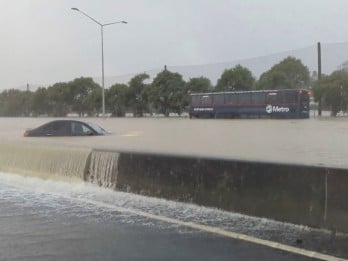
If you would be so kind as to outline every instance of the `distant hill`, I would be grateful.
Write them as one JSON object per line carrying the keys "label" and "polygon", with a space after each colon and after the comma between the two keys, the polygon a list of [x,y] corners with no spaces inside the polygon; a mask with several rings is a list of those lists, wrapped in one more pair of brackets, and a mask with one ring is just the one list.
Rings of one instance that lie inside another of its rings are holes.
{"label": "distant hill", "polygon": [[[211,64],[175,66],[167,65],[168,70],[182,74],[185,80],[189,80],[190,78],[204,76],[208,78],[215,84],[225,69],[231,68],[238,64],[240,64],[250,69],[255,77],[259,77],[264,72],[271,68],[272,66],[288,56],[293,56],[299,59],[309,68],[310,72],[317,71],[317,49],[316,45],[311,46],[299,49],[272,54],[248,59],[238,60],[228,62]],[[347,66],[348,56],[348,42],[343,43],[334,43],[322,44],[322,73],[329,74],[335,70],[348,68]],[[140,73],[145,73],[142,71],[119,76],[105,77],[105,86],[108,87],[116,83],[128,83],[131,78]],[[150,82],[163,68],[153,69],[144,72],[150,75]],[[30,84],[29,86],[30,90],[35,91],[40,86],[47,87],[47,84]],[[15,87],[15,89],[26,90],[27,86],[25,85]],[[101,77],[94,77],[93,79],[101,85]]]}
{"label": "distant hill", "polygon": [[[250,69],[255,77],[259,77],[264,72],[280,61],[288,56],[293,56],[299,59],[309,68],[310,72],[317,71],[317,45],[307,47],[264,56],[222,63],[198,65],[176,66],[167,65],[168,70],[182,74],[185,80],[195,77],[204,76],[208,78],[215,84],[224,70],[235,66],[235,65],[240,64]],[[322,50],[322,73],[329,74],[333,71],[339,69],[341,64],[342,64],[348,60],[348,43],[330,43],[321,45]],[[142,72],[111,77],[105,77],[105,86],[110,86],[115,83],[126,83],[135,75]],[[144,71],[153,79],[164,68],[152,69],[154,70]],[[94,78],[95,81],[101,83],[101,78]]]}

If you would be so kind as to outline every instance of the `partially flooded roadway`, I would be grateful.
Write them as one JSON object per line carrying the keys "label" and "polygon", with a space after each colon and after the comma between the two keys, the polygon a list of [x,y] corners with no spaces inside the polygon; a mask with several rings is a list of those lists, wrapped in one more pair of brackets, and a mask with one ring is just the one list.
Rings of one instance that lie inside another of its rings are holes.
{"label": "partially flooded roadway", "polygon": [[83,118],[83,120],[97,123],[113,134],[108,136],[96,137],[24,138],[23,133],[26,128],[34,128],[53,119],[51,118],[0,118],[0,142],[11,142],[65,145],[77,147],[86,147],[122,151],[152,152],[157,154],[171,154],[255,161],[326,166],[342,168],[348,168],[348,118],[342,118],[334,119],[330,118],[302,120],[271,120],[261,119],[233,120],[190,120],[186,118],[109,118],[105,119],[97,118]]}
{"label": "partially flooded roadway", "polygon": [[[88,188],[81,192],[81,184],[73,185],[20,177],[13,178],[7,174],[0,174],[1,179],[0,186],[0,260],[182,260],[313,260],[308,257],[295,252],[284,251],[245,241],[223,236],[218,233],[210,233],[203,229],[194,229],[196,223],[204,223],[202,218],[198,218],[192,223],[193,214],[185,208],[183,212],[175,203],[169,203],[168,210],[159,210],[160,201],[154,204],[145,200],[140,200],[134,194],[124,199],[122,194],[109,194]],[[195,120],[170,118],[116,119],[84,118],[83,120],[97,123],[113,134],[106,136],[90,137],[24,138],[23,133],[26,128],[33,128],[54,119],[48,118],[0,118],[0,142],[40,145],[52,145],[93,148],[120,151],[152,152],[158,154],[169,154],[280,163],[348,168],[348,119],[272,120]],[[287,232],[290,227],[285,224],[275,228],[268,224],[258,231],[255,236],[272,240],[283,234],[287,234],[289,244],[295,246],[318,241],[318,245],[308,249],[323,249],[326,254],[346,257],[345,252],[340,250],[347,242],[347,237],[343,236],[340,249],[326,252],[326,247],[336,248],[335,242],[328,239],[306,239],[314,234],[318,238],[325,234],[298,227],[292,229],[297,232]],[[229,217],[223,219],[215,213],[209,214],[206,223],[218,229],[223,227],[218,220],[231,224],[232,231],[238,225],[256,227],[267,221],[260,219],[246,222],[244,218],[237,221]],[[159,213],[166,217],[178,210],[179,216],[167,221],[157,215],[142,215],[142,213]],[[197,209],[194,215],[201,215],[203,210]],[[324,242],[330,242],[331,246],[319,246]],[[181,220],[187,214],[185,223],[174,221]],[[140,202],[138,206],[127,206],[136,202]],[[339,260],[329,256],[326,260]],[[99,192],[104,195],[98,199]]]}

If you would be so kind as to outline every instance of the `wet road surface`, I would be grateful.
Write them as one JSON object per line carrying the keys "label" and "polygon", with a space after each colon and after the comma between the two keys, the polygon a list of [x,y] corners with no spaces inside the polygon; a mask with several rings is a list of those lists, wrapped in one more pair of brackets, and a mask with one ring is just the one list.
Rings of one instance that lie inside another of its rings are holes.
{"label": "wet road surface", "polygon": [[[12,174],[0,174],[0,260],[162,260],[314,260],[307,257],[248,242],[233,239],[202,231],[141,216],[125,211],[117,211],[103,206],[106,204],[127,209],[136,209],[151,214],[170,217],[175,219],[214,226],[227,230],[232,230],[269,239],[274,239],[278,236],[289,243],[294,243],[295,238],[302,237],[307,244],[305,236],[316,234],[324,237],[317,244],[325,244],[325,233],[321,231],[315,231],[308,228],[257,218],[250,217],[196,206],[112,191],[81,183],[71,184],[61,182],[22,177]],[[92,204],[88,202],[100,202],[100,204]]]}

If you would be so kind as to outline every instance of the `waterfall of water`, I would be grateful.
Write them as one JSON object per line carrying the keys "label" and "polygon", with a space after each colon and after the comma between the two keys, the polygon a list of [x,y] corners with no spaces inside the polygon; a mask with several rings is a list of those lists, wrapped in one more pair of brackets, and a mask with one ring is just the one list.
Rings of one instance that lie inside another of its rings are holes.
{"label": "waterfall of water", "polygon": [[86,165],[91,151],[90,149],[53,146],[44,146],[20,144],[14,144],[0,144],[0,171],[4,172],[15,173],[26,175],[36,176],[44,178],[73,178],[81,180],[84,178]]}
{"label": "waterfall of water", "polygon": [[98,185],[104,187],[116,188],[117,176],[118,172],[117,165],[119,153],[114,152],[96,151],[92,151],[90,155],[88,160],[89,164],[87,164],[85,174],[84,180]]}

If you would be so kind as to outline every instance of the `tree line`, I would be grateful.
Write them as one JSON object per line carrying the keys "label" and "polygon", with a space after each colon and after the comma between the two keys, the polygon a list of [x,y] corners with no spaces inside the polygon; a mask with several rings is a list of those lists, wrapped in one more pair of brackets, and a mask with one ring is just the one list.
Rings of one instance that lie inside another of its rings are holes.
{"label": "tree line", "polygon": [[[222,73],[215,86],[205,76],[192,78],[186,82],[179,73],[171,72],[165,68],[162,72],[158,73],[150,84],[149,77],[146,73],[136,75],[126,84],[117,83],[105,90],[105,96],[106,112],[115,117],[124,117],[128,111],[136,117],[141,117],[146,113],[150,114],[159,113],[169,117],[170,112],[180,115],[185,111],[190,103],[190,94],[200,92],[240,91],[249,90],[280,89],[312,89],[315,101],[319,102],[319,109],[329,109],[334,117],[340,111],[348,111],[348,72],[336,71],[329,75],[324,75],[320,80],[316,80],[316,75],[310,75],[308,68],[300,60],[293,57],[287,57],[264,73],[257,80],[249,69],[240,65],[227,69]],[[54,117],[63,117],[70,113],[76,113],[81,116],[95,116],[101,114],[102,89],[92,78],[82,77],[68,82],[56,83],[46,88],[41,87],[34,91],[24,91],[12,89],[3,91],[0,95],[0,116],[37,116],[44,115]]]}

